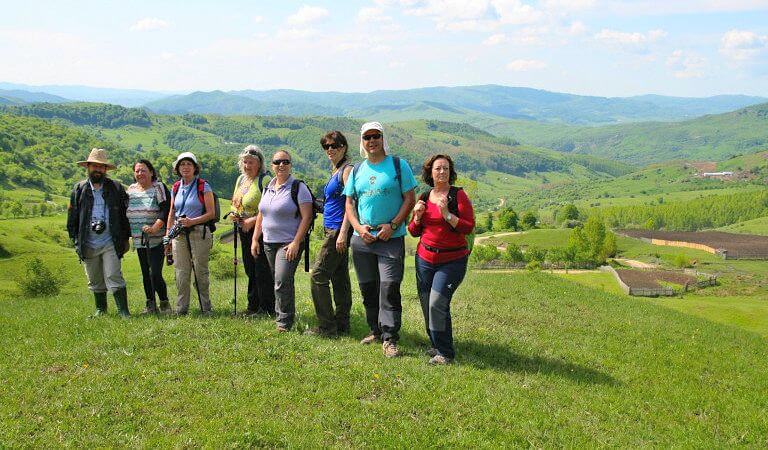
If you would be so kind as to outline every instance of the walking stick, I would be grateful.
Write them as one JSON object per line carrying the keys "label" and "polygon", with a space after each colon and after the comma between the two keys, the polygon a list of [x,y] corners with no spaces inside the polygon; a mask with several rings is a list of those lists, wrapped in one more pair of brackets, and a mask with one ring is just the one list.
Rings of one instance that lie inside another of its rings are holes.
{"label": "walking stick", "polygon": [[[239,222],[233,222],[233,259],[234,281],[234,291],[233,295],[234,313],[235,317],[237,314],[237,272],[238,259],[237,248],[239,229]],[[236,217],[238,217],[237,213],[229,212],[223,216],[223,220],[226,220],[229,215],[233,215]]]}

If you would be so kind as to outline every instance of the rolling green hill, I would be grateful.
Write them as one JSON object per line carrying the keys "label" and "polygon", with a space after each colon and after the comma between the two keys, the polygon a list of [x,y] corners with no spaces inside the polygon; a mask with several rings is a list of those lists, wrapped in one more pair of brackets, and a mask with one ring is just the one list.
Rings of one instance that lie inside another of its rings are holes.
{"label": "rolling green hill", "polygon": [[527,143],[570,153],[588,154],[638,165],[677,159],[722,161],[732,157],[756,152],[768,149],[768,102],[722,114],[710,115],[682,122],[672,123],[653,122],[592,127],[579,127],[559,126],[526,121],[505,122],[501,121],[485,124],[474,124],[499,136],[505,136]]}

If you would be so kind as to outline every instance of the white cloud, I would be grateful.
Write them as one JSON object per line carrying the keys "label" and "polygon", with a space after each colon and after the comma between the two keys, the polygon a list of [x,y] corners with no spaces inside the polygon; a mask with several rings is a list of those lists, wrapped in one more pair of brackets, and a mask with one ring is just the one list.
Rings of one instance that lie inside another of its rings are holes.
{"label": "white cloud", "polygon": [[725,33],[721,39],[720,53],[736,62],[748,62],[768,48],[768,35],[760,35],[751,31],[733,29]]}
{"label": "white cloud", "polygon": [[295,13],[287,18],[287,23],[290,25],[304,25],[316,22],[330,15],[329,12],[326,8],[304,5]]}
{"label": "white cloud", "polygon": [[259,24],[264,22],[264,17],[262,16],[256,15],[258,16],[254,16],[252,20],[254,24]]}
{"label": "white cloud", "polygon": [[583,22],[579,21],[573,21],[567,28],[568,33],[575,36],[579,36],[585,34],[587,31],[587,27]]}
{"label": "white cloud", "polygon": [[519,0],[492,0],[492,4],[495,11],[499,18],[499,22],[503,24],[519,25],[536,23],[541,20],[544,16],[542,12]]}
{"label": "white cloud", "polygon": [[508,41],[508,39],[506,35],[502,33],[498,33],[488,37],[487,39],[483,41],[483,45],[492,46],[498,45],[504,43]]}
{"label": "white cloud", "polygon": [[664,30],[659,29],[651,30],[646,33],[634,32],[625,32],[607,29],[603,29],[593,37],[597,40],[609,45],[629,51],[639,52],[643,53],[648,51],[648,45],[657,42],[668,35]]}
{"label": "white cloud", "polygon": [[543,61],[539,60],[535,60],[517,59],[519,60],[514,60],[507,64],[506,67],[508,70],[516,72],[521,72],[545,69],[548,65]]}
{"label": "white cloud", "polygon": [[587,10],[596,6],[597,2],[596,0],[542,0],[541,3],[542,7],[550,11],[563,12],[571,12]]}
{"label": "white cloud", "polygon": [[374,7],[365,7],[360,9],[358,13],[357,18],[358,23],[368,23],[375,22],[381,19],[384,15],[384,11],[382,8]]}
{"label": "white cloud", "polygon": [[152,31],[167,28],[169,24],[165,21],[161,19],[154,17],[148,17],[140,20],[133,24],[129,29],[131,31]]}
{"label": "white cloud", "polygon": [[601,10],[612,13],[631,16],[635,15],[651,15],[656,16],[674,14],[693,14],[727,12],[764,11],[768,11],[768,3],[764,0],[677,0],[673,1],[641,0],[628,1],[624,0],[601,1]]}
{"label": "white cloud", "polygon": [[390,61],[388,65],[388,68],[393,69],[401,68],[405,66],[405,64],[401,61]]}
{"label": "white cloud", "polygon": [[678,49],[672,52],[666,61],[666,65],[673,70],[673,75],[677,78],[683,79],[700,78],[704,76],[704,70],[707,65],[707,60],[704,58],[697,55],[688,53]]}
{"label": "white cloud", "polygon": [[278,39],[285,40],[305,40],[316,36],[320,33],[316,29],[312,28],[287,28],[279,31],[277,35]]}

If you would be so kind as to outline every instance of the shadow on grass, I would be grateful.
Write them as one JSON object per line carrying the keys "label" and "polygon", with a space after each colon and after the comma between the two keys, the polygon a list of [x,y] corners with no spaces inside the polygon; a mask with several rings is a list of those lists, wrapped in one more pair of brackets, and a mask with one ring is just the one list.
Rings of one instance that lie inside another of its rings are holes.
{"label": "shadow on grass", "polygon": [[458,362],[465,364],[471,364],[477,367],[494,369],[499,371],[551,375],[559,376],[583,383],[611,385],[617,386],[622,383],[606,373],[587,367],[569,362],[565,360],[540,356],[529,356],[520,354],[513,351],[508,347],[500,344],[461,340],[457,344]]}

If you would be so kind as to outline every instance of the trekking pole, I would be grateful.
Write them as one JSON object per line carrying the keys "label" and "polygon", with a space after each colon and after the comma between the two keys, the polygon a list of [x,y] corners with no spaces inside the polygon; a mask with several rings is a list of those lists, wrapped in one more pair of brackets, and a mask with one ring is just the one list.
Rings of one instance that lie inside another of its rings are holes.
{"label": "trekking pole", "polygon": [[[190,259],[190,263],[192,270],[194,278],[194,283],[196,290],[198,298],[199,306],[202,313],[203,308],[198,281],[195,267],[193,254],[190,237],[190,229],[185,228],[183,230],[188,248]],[[185,217],[184,215],[180,217]]]}
{"label": "trekking pole", "polygon": [[[151,294],[151,298],[146,299],[154,302],[156,308],[157,310],[157,303],[154,301],[156,293],[153,278],[154,274],[151,267],[149,253],[150,249],[149,242],[149,236],[142,230],[141,239],[141,245],[145,248],[144,264],[146,265],[150,280]],[[162,271],[162,265],[161,268]]]}
{"label": "trekking pole", "polygon": [[[237,316],[237,269],[238,261],[237,248],[239,229],[239,223],[235,221],[233,224],[233,250],[234,284],[233,302],[234,306],[234,315]],[[235,217],[238,217],[236,213],[230,212],[224,215],[223,220],[226,220],[229,215],[235,215]]]}

